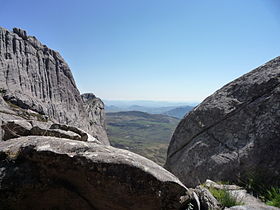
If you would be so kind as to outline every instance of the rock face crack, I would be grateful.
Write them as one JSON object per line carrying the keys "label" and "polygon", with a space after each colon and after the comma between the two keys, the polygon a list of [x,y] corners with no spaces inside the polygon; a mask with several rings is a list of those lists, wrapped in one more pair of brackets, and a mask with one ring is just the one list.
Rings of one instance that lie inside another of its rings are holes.
{"label": "rock face crack", "polygon": [[87,204],[90,208],[90,209],[94,210],[98,210],[91,201],[81,194],[77,188],[69,182],[65,180],[59,179],[58,179],[54,181],[54,184],[57,186],[59,186],[68,190],[73,193],[75,193],[75,195],[86,203],[87,203]]}
{"label": "rock face crack", "polygon": [[[278,84],[274,86],[266,92],[253,98],[253,100],[244,103],[239,107],[226,115],[225,116],[224,118],[216,122],[202,130],[193,136],[187,143],[183,145],[178,149],[172,153],[168,155],[168,158],[172,158],[172,156],[173,156],[180,151],[190,143],[191,143],[193,139],[194,139],[203,133],[206,132],[209,134],[207,131],[212,128],[218,125],[229,118],[233,116],[239,112],[243,110],[252,103],[259,99],[260,98],[270,93],[275,89],[278,87],[280,87],[280,84]],[[212,138],[218,142],[222,144],[226,147],[228,147],[220,141],[213,136],[215,135],[211,135]],[[231,148],[227,148],[231,150],[233,149]]]}

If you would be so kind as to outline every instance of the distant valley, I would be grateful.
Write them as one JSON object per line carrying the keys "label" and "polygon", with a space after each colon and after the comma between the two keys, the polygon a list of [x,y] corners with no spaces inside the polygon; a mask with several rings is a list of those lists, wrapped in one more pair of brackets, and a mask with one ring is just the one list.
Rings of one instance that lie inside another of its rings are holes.
{"label": "distant valley", "polygon": [[148,158],[152,160],[161,165],[165,163],[168,144],[175,129],[180,120],[177,118],[159,114],[151,114],[143,112],[137,111],[127,111],[125,112],[107,112],[106,117],[107,131],[111,144],[116,147],[129,150]]}
{"label": "distant valley", "polygon": [[176,105],[170,106],[158,106],[160,107],[152,106],[132,105],[105,105],[105,112],[109,113],[110,112],[117,112],[132,111],[136,111],[145,112],[151,114],[162,114],[178,118],[180,119],[184,117],[184,115],[190,111],[195,107],[193,106],[187,105],[181,106],[183,105],[175,106]]}

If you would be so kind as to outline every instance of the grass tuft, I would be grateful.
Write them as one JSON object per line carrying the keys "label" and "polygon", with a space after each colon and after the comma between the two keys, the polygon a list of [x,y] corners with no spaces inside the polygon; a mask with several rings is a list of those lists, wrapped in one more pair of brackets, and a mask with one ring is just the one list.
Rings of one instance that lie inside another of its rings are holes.
{"label": "grass tuft", "polygon": [[270,187],[272,188],[268,189],[264,197],[265,197],[266,203],[266,204],[271,206],[280,207],[280,187]]}
{"label": "grass tuft", "polygon": [[239,205],[243,205],[243,202],[237,200],[237,198],[231,195],[230,194],[229,192],[224,189],[218,189],[211,187],[210,186],[209,190],[211,193],[219,202],[223,207],[230,207]]}
{"label": "grass tuft", "polygon": [[276,181],[272,183],[271,182],[267,182],[267,178],[264,174],[264,173],[260,171],[258,172],[252,173],[248,173],[246,179],[241,181],[240,183],[247,191],[260,199],[268,205],[278,207],[280,207],[280,195],[279,178],[277,178],[277,177],[272,180]]}

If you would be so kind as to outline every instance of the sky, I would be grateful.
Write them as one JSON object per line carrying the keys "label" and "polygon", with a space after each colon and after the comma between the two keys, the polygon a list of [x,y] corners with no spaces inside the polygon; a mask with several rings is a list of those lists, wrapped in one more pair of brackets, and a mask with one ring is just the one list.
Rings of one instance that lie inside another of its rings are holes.
{"label": "sky", "polygon": [[280,55],[280,0],[274,0],[78,0],[0,0],[0,26],[12,30],[13,26],[27,30],[28,34],[37,37],[42,43],[55,50],[59,51],[71,69],[80,92],[92,92],[100,98],[108,100],[142,100],[165,101],[199,102],[227,83],[233,80],[275,57]]}

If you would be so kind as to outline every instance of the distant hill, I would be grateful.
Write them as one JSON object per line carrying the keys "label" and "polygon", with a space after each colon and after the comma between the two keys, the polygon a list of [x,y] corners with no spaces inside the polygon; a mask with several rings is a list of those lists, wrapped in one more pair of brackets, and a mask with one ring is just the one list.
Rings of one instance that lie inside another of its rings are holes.
{"label": "distant hill", "polygon": [[185,113],[189,111],[194,107],[192,106],[175,106],[157,107],[152,107],[136,105],[127,106],[123,106],[109,105],[110,106],[105,106],[105,112],[116,112],[135,111],[146,112],[150,114],[162,114],[172,116],[179,118],[182,118],[184,114]]}
{"label": "distant hill", "polygon": [[173,109],[177,107],[176,106],[160,107],[149,107],[137,105],[133,105],[125,107],[126,106],[118,107],[120,106],[110,105],[109,106],[105,106],[105,112],[114,112],[131,111],[135,111],[146,112],[152,114],[161,114],[168,111]]}
{"label": "distant hill", "polygon": [[161,165],[163,165],[165,161],[166,157],[167,149],[172,134],[176,127],[179,122],[179,119],[172,117],[164,115],[158,114],[151,114],[143,112],[135,111],[128,111],[126,112],[118,112],[106,113],[106,120],[108,136],[112,145],[118,148],[123,148],[144,156],[152,160]]}
{"label": "distant hill", "polygon": [[175,108],[163,113],[163,114],[174,117],[181,119],[189,112],[195,107],[192,106],[182,106],[184,107],[179,107]]}
{"label": "distant hill", "polygon": [[181,102],[163,101],[159,101],[141,100],[133,100],[129,101],[125,100],[108,100],[104,99],[103,101],[107,106],[111,106],[111,105],[119,107],[127,107],[135,105],[146,107],[172,107],[189,106],[195,106],[200,102]]}

